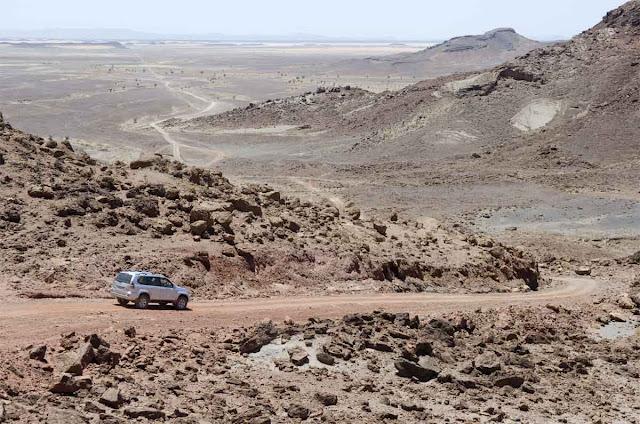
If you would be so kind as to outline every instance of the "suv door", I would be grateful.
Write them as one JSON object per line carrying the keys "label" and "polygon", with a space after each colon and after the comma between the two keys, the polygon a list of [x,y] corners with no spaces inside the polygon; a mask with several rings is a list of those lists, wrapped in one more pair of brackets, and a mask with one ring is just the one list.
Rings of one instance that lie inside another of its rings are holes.
{"label": "suv door", "polygon": [[172,302],[176,300],[175,292],[173,283],[171,283],[171,281],[166,278],[161,278],[160,283],[162,290],[163,301],[168,301]]}
{"label": "suv door", "polygon": [[161,300],[162,293],[159,280],[157,277],[143,276],[138,278],[138,283],[144,286],[144,290],[148,293],[151,301],[156,301]]}

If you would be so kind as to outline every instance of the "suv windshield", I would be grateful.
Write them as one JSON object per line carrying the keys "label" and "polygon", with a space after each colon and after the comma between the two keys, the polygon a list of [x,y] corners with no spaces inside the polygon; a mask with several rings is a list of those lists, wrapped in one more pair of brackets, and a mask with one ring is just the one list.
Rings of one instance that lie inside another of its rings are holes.
{"label": "suv windshield", "polygon": [[119,273],[116,277],[116,281],[122,283],[129,284],[131,281],[132,277],[130,274],[124,273]]}

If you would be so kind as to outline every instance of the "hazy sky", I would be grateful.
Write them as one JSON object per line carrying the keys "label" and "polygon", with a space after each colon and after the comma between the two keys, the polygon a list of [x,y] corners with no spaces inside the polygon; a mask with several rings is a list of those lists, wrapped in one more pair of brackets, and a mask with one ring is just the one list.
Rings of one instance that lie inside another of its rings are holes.
{"label": "hazy sky", "polygon": [[529,1],[507,0],[225,0],[0,0],[3,29],[22,30],[39,30],[53,28],[122,28],[161,33],[207,33],[281,35],[296,33],[353,37],[393,37],[401,39],[441,39],[456,35],[478,33],[497,27],[506,26],[514,27],[523,34],[539,37],[559,36],[572,36],[593,25],[608,11],[624,3],[620,0],[541,0]]}

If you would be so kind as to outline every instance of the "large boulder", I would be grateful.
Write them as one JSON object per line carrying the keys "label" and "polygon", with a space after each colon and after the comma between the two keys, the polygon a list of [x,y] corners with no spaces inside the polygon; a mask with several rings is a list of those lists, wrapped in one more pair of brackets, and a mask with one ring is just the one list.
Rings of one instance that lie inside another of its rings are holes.
{"label": "large boulder", "polygon": [[175,229],[172,223],[167,220],[163,219],[162,219],[155,221],[152,225],[153,229],[160,234],[165,235],[172,235],[175,233]]}
{"label": "large boulder", "polygon": [[157,158],[153,157],[144,157],[133,161],[130,164],[130,168],[133,169],[140,169],[147,168],[153,166]]}
{"label": "large boulder", "polygon": [[257,216],[262,216],[262,209],[255,201],[244,198],[235,198],[231,200],[231,204],[233,209],[241,212],[252,213]]}
{"label": "large boulder", "polygon": [[47,345],[39,345],[34,347],[30,350],[29,355],[30,359],[37,360],[37,361],[46,362],[45,357],[47,349]]}
{"label": "large boulder", "polygon": [[290,418],[295,418],[303,420],[309,419],[310,411],[307,407],[299,404],[290,404],[287,409],[287,413]]}
{"label": "large boulder", "polygon": [[290,359],[293,364],[297,366],[302,366],[308,363],[309,363],[309,358],[308,354],[304,349],[300,348],[296,348],[289,351]]}
{"label": "large boulder", "polygon": [[197,220],[199,221],[192,222],[190,225],[190,231],[192,235],[201,236],[206,232],[209,227],[210,227],[208,222],[203,220]]}
{"label": "large boulder", "polygon": [[192,223],[198,221],[205,221],[209,226],[213,225],[214,221],[213,213],[226,212],[230,207],[229,203],[223,202],[212,202],[201,202],[193,206],[190,212],[190,222]]}
{"label": "large boulder", "polygon": [[499,359],[494,352],[487,351],[477,356],[474,360],[474,365],[477,370],[486,375],[489,375],[499,370],[501,366]]}
{"label": "large boulder", "polygon": [[58,394],[64,394],[68,395],[73,394],[83,389],[89,389],[92,384],[91,378],[87,377],[74,376],[70,374],[66,373],[62,373],[54,382],[51,386],[49,390],[53,393]]}
{"label": "large boulder", "polygon": [[165,418],[166,414],[161,410],[150,407],[129,407],[124,410],[124,414],[128,417],[133,419],[140,418],[145,418],[149,420],[162,420]]}
{"label": "large boulder", "polygon": [[133,206],[136,211],[149,217],[155,218],[159,216],[160,214],[159,204],[158,200],[150,197],[143,197],[132,200]]}
{"label": "large boulder", "polygon": [[34,198],[47,199],[49,200],[55,197],[54,193],[51,188],[46,186],[40,185],[35,185],[28,188],[28,195]]}
{"label": "large boulder", "polygon": [[123,399],[119,389],[113,387],[107,389],[100,398],[100,403],[115,409],[119,408],[123,404]]}
{"label": "large boulder", "polygon": [[240,347],[240,353],[254,353],[259,351],[264,346],[268,344],[277,337],[279,333],[273,322],[268,321],[258,325],[254,330],[254,334],[242,343]]}
{"label": "large boulder", "polygon": [[421,382],[425,382],[437,378],[440,372],[439,368],[433,363],[429,361],[424,361],[421,359],[419,363],[416,363],[403,358],[395,360],[394,365],[397,371],[397,376],[408,378],[414,378]]}

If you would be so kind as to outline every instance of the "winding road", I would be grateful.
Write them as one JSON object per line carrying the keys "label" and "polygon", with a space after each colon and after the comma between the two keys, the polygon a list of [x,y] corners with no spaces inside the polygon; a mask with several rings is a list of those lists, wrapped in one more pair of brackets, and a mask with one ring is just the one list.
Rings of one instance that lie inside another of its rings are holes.
{"label": "winding road", "polygon": [[[170,119],[188,120],[203,116],[212,111],[220,102],[208,99],[183,89],[176,89],[172,87],[170,82],[156,72],[151,70],[152,75],[160,82],[164,85],[167,90],[179,96],[183,95],[187,95],[207,105],[203,109],[198,109],[190,102],[187,101],[189,107],[197,109],[196,111],[184,114],[177,114],[152,122],[149,126],[159,133],[166,142],[170,145],[173,157],[178,161],[185,162],[180,150],[181,147],[186,147],[194,149],[200,149],[196,147],[183,144],[174,138],[168,131],[161,127],[162,123]],[[221,160],[225,156],[220,152],[206,149],[208,153],[213,154],[214,158],[206,166],[210,166]]]}
{"label": "winding road", "polygon": [[252,324],[265,319],[282,320],[289,318],[296,320],[304,320],[310,317],[336,318],[347,314],[382,309],[392,312],[408,312],[421,315],[436,313],[462,311],[480,308],[495,308],[513,306],[536,306],[548,304],[571,305],[591,301],[591,295],[597,293],[605,284],[590,278],[567,277],[557,280],[561,283],[555,288],[538,292],[498,294],[435,294],[421,293],[399,294],[358,294],[299,297],[278,297],[262,299],[195,301],[190,304],[190,311],[178,312],[170,308],[153,307],[147,310],[138,310],[131,307],[120,307],[111,299],[16,300],[5,302],[0,310],[0,346],[13,347],[23,346],[40,341],[57,338],[60,334],[75,331],[79,333],[97,332],[134,325],[143,334],[170,328],[194,329],[223,327]]}

